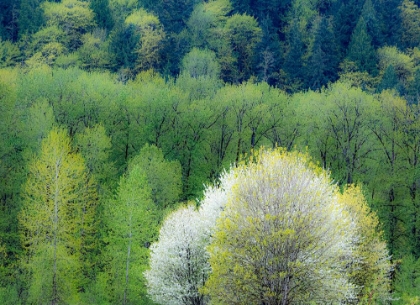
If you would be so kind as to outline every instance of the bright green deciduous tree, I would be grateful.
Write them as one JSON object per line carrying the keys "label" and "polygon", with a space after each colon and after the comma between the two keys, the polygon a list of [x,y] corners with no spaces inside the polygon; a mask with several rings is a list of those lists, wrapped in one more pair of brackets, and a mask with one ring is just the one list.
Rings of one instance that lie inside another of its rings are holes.
{"label": "bright green deciduous tree", "polygon": [[94,218],[96,203],[96,192],[88,176],[84,161],[80,155],[72,151],[69,138],[63,129],[53,129],[42,143],[40,154],[30,163],[28,180],[23,187],[23,206],[19,216],[22,244],[26,251],[21,263],[28,272],[28,302],[39,304],[51,303],[49,304],[75,303],[78,299],[78,293],[86,283],[88,274],[91,268],[89,253],[94,246]]}
{"label": "bright green deciduous tree", "polygon": [[398,299],[394,303],[398,305],[413,304],[420,304],[420,258],[416,259],[413,255],[405,255],[398,263],[396,270],[395,295]]}
{"label": "bright green deciduous tree", "polygon": [[108,230],[106,256],[108,262],[109,286],[112,304],[147,304],[147,300],[143,273],[148,265],[149,252],[148,248],[151,242],[153,242],[157,234],[158,218],[157,208],[153,203],[150,189],[148,185],[147,178],[145,173],[139,164],[135,164],[129,171],[128,175],[121,177],[119,187],[115,199],[109,201],[105,209],[106,221]]}
{"label": "bright green deciduous tree", "polygon": [[20,55],[20,51],[17,45],[12,43],[9,41],[2,41],[0,38],[0,68],[6,68],[4,67],[14,66],[17,62]]}
{"label": "bright green deciduous tree", "polygon": [[182,181],[181,164],[177,161],[171,161],[165,160],[162,150],[155,146],[146,144],[140,151],[139,154],[132,159],[129,164],[129,168],[135,166],[140,167],[146,176],[148,186],[151,191],[151,197],[156,206],[162,209],[169,207],[174,204],[177,203],[180,197],[182,189]]}
{"label": "bright green deciduous tree", "polygon": [[378,49],[377,54],[378,53],[380,74],[384,74],[390,65],[392,65],[395,71],[398,80],[403,83],[407,83],[413,77],[415,70],[415,60],[410,56],[400,51],[397,47],[393,46],[394,47],[385,47]]}
{"label": "bright green deciduous tree", "polygon": [[112,58],[109,52],[109,45],[108,41],[105,41],[106,35],[105,30],[96,30],[93,34],[89,33],[83,35],[81,40],[83,44],[79,49],[77,53],[79,54],[81,65],[84,69],[89,70],[105,69],[111,67],[111,62]]}
{"label": "bright green deciduous tree", "polygon": [[75,145],[78,149],[86,161],[86,165],[89,171],[94,177],[98,184],[98,188],[102,190],[106,189],[107,186],[111,185],[116,179],[116,170],[114,164],[110,161],[111,139],[107,136],[105,128],[101,125],[95,125],[94,127],[85,129],[82,133],[76,134],[75,139]]}
{"label": "bright green deciduous tree", "polygon": [[65,0],[59,3],[57,3],[48,1],[43,3],[44,15],[48,25],[51,26],[56,26],[65,31],[69,38],[69,43],[68,47],[70,51],[73,51],[81,45],[81,35],[89,31],[94,25],[94,13],[89,7],[89,2],[87,2],[76,0]]}
{"label": "bright green deciduous tree", "polygon": [[143,9],[135,11],[126,18],[125,23],[127,25],[133,25],[140,34],[140,38],[139,45],[137,50],[138,56],[136,67],[137,70],[146,70],[159,67],[160,61],[160,52],[163,46],[162,42],[165,37],[165,33],[158,18],[154,15],[147,12]]}
{"label": "bright green deciduous tree", "polygon": [[217,62],[215,53],[211,51],[206,49],[202,50],[202,49],[193,48],[182,60],[182,72],[186,73],[192,77],[195,78],[203,77],[208,78],[218,78],[220,74],[220,66]]}

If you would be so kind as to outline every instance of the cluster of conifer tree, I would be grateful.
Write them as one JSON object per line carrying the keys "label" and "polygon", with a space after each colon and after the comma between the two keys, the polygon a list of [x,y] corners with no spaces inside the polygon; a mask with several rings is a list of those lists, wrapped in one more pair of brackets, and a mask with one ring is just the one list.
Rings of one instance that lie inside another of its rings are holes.
{"label": "cluster of conifer tree", "polygon": [[223,171],[253,149],[263,146],[305,151],[323,168],[329,171],[337,185],[359,184],[372,210],[377,213],[392,260],[391,287],[395,304],[420,304],[420,109],[418,103],[420,91],[420,8],[415,0],[303,0],[209,1],[179,0],[72,0],[52,1],[30,0],[3,0],[0,6],[0,303],[9,304],[109,304],[153,304],[147,296],[143,273],[148,267],[149,247],[157,238],[157,232],[166,214],[181,203],[203,197],[203,184],[217,180]]}

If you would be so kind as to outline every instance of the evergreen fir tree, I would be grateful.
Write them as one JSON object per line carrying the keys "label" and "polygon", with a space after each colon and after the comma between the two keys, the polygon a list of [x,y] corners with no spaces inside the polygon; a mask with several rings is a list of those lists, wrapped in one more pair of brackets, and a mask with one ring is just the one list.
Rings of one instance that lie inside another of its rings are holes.
{"label": "evergreen fir tree", "polygon": [[391,89],[396,88],[396,87],[398,84],[398,78],[395,69],[393,65],[389,65],[385,71],[385,72],[380,83],[377,88],[378,92],[380,92],[387,89]]}
{"label": "evergreen fir tree", "polygon": [[91,0],[90,5],[90,7],[95,14],[95,20],[98,27],[104,28],[108,30],[109,31],[113,28],[114,24],[114,23],[109,5],[109,0]]}
{"label": "evergreen fir tree", "polygon": [[382,46],[383,42],[383,40],[380,26],[378,18],[378,14],[376,8],[373,3],[372,0],[366,0],[363,6],[362,10],[361,15],[364,19],[366,23],[368,33],[372,39],[372,45],[376,48]]}
{"label": "evergreen fir tree", "polygon": [[386,45],[399,45],[401,38],[401,16],[398,12],[399,12],[399,8],[398,8],[402,1],[400,0],[379,0],[378,10],[380,21],[380,27],[382,32],[383,42]]}
{"label": "evergreen fir tree", "polygon": [[230,1],[234,10],[234,12],[236,12],[240,14],[242,14],[246,13],[251,15],[252,14],[251,9],[251,0],[232,0]]}
{"label": "evergreen fir tree", "polygon": [[308,60],[306,80],[308,87],[312,89],[318,89],[330,82],[336,80],[337,76],[336,72],[338,63],[337,52],[337,45],[336,47],[334,36],[328,24],[326,17],[320,17],[320,21],[316,27],[314,41],[310,51],[311,53]]}
{"label": "evergreen fir tree", "polygon": [[337,39],[340,49],[340,53],[341,57],[344,57],[349,44],[350,38],[355,27],[358,19],[360,15],[363,3],[362,0],[345,0],[341,1],[336,1],[337,8],[335,8],[334,21],[335,35]]}
{"label": "evergreen fir tree", "polygon": [[367,32],[367,28],[366,23],[363,17],[360,18],[354,31],[353,32],[350,43],[347,56],[348,60],[355,63],[359,71],[363,72],[367,72],[373,75],[377,75],[376,58],[376,54],[374,49],[372,45],[372,40],[370,36]]}
{"label": "evergreen fir tree", "polygon": [[136,31],[134,25],[130,25],[126,26],[122,25],[118,25],[116,29],[111,34],[111,42],[110,47],[111,51],[114,56],[113,65],[113,70],[116,71],[122,68],[134,69],[135,63],[138,56],[135,51],[138,45],[140,39],[138,31]]}
{"label": "evergreen fir tree", "polygon": [[18,37],[18,13],[20,2],[19,0],[2,0],[0,3],[0,37],[4,40],[9,40],[16,41]]}
{"label": "evergreen fir tree", "polygon": [[297,20],[293,20],[287,38],[289,49],[285,56],[285,59],[283,69],[286,73],[286,76],[288,81],[288,85],[301,83],[303,79],[303,69],[302,58],[304,54],[304,45]]}
{"label": "evergreen fir tree", "polygon": [[40,6],[40,0],[21,0],[21,3],[19,13],[19,19],[18,23],[19,29],[19,38],[26,34],[32,34],[36,32],[42,24],[43,22],[42,10]]}
{"label": "evergreen fir tree", "polygon": [[278,74],[282,57],[281,50],[280,42],[272,23],[271,19],[266,18],[261,22],[262,34],[263,32],[261,43],[257,46],[258,67],[257,65],[259,78],[271,85],[275,85],[278,81]]}

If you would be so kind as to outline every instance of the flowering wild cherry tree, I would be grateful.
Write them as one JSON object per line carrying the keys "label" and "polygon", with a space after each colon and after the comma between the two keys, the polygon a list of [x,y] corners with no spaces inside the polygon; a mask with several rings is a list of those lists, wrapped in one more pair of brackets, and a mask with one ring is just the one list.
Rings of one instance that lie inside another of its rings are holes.
{"label": "flowering wild cherry tree", "polygon": [[149,293],[155,302],[162,304],[283,304],[328,304],[376,302],[388,299],[389,276],[389,259],[381,234],[376,231],[377,219],[369,210],[359,189],[350,187],[343,195],[331,181],[327,172],[311,163],[305,155],[276,149],[272,151],[261,150],[223,176],[218,186],[209,187],[198,210],[191,206],[181,208],[167,218],[160,232],[159,242],[152,246],[150,270],[146,272]]}

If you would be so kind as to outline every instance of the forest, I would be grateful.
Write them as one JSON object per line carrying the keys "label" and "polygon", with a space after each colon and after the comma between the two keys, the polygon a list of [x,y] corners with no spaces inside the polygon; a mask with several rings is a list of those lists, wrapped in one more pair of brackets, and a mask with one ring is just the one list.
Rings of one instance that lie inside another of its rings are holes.
{"label": "forest", "polygon": [[[389,287],[355,270],[349,277],[366,289],[355,299],[347,298],[346,304],[420,304],[420,1],[403,0],[51,0],[0,0],[0,304],[207,304],[210,296],[215,304],[248,304],[217,293],[216,275],[209,274],[209,285],[196,289],[203,297],[177,301],[152,297],[155,258],[167,230],[182,241],[186,232],[207,232],[213,217],[209,202],[218,200],[221,187],[235,200],[240,197],[229,183],[242,184],[228,175],[235,173],[248,182],[254,176],[246,171],[270,171],[258,163],[240,171],[235,168],[260,148],[284,150],[285,158],[294,164],[293,154],[303,153],[317,173],[323,171],[337,188],[338,200],[362,224],[358,231],[364,239],[358,258],[366,261],[366,270],[389,263],[386,275]],[[303,291],[297,298],[281,304],[344,304],[333,299],[308,299]],[[224,264],[210,256],[210,265],[221,278],[230,278],[217,266]],[[372,264],[364,248],[379,248],[378,260]],[[221,243],[227,239],[219,230],[214,241]],[[188,224],[192,218],[189,229],[176,222],[176,216]],[[352,198],[363,198],[365,205],[357,206]],[[232,205],[228,205],[226,215],[236,215]],[[220,221],[218,229],[230,227],[229,223]],[[210,244],[210,254],[221,250]],[[231,231],[238,238],[243,238],[243,232]],[[352,231],[352,221],[343,220]],[[245,220],[249,212],[240,210]]]}

